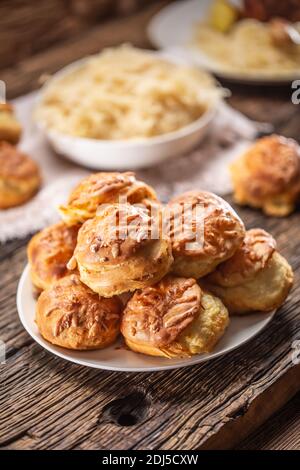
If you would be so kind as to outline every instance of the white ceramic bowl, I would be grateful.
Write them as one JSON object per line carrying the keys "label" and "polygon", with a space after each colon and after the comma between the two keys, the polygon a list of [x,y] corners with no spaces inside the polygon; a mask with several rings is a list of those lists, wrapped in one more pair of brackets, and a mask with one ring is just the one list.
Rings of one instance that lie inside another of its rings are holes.
{"label": "white ceramic bowl", "polygon": [[[37,125],[45,135],[56,152],[63,155],[74,162],[87,167],[98,170],[102,169],[107,170],[127,170],[154,166],[170,157],[175,157],[188,151],[201,141],[211,123],[216,111],[216,106],[210,108],[197,120],[179,130],[162,135],[143,139],[127,140],[101,140],[70,136],[51,130],[42,121],[37,121]],[[85,58],[68,65],[52,76],[42,88],[37,99],[37,105],[40,103],[49,85],[55,81],[72,72],[83,65],[90,58]],[[149,51],[149,53],[157,55],[175,63],[186,63],[182,59],[176,58],[167,54]]]}

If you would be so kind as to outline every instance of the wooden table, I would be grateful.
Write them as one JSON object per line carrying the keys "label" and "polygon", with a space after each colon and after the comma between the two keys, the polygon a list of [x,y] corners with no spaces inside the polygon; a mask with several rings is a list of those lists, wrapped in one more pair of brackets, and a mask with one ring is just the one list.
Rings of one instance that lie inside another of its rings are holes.
{"label": "wooden table", "polygon": [[[26,240],[12,241],[0,247],[0,338],[7,345],[7,363],[1,366],[0,427],[0,448],[11,449],[200,449],[243,447],[264,448],[264,428],[259,428],[260,440],[253,437],[241,442],[300,390],[300,365],[293,364],[291,358],[292,342],[300,338],[299,314],[300,296],[300,264],[299,211],[286,219],[266,218],[259,212],[248,209],[239,210],[248,227],[260,226],[268,230],[277,238],[280,251],[288,258],[295,271],[295,286],[286,304],[280,310],[268,328],[248,344],[225,356],[195,367],[161,373],[136,374],[107,372],[85,368],[64,361],[46,352],[31,339],[20,324],[16,310],[15,297],[18,280],[26,261]],[[94,29],[83,35],[35,56],[0,73],[0,78],[6,80],[10,98],[36,87],[41,73],[50,72],[79,57],[95,51],[108,44],[130,41],[140,46],[148,46],[144,27],[157,8],[157,4],[136,15]],[[287,88],[260,89],[234,86],[231,104],[255,119],[272,122],[277,132],[297,138],[300,128],[300,108],[290,103],[291,90]],[[287,440],[293,448],[299,448],[299,439],[293,435]],[[296,433],[299,428],[299,420],[295,421],[295,414],[288,408]],[[272,421],[278,424],[288,415],[283,411]],[[290,406],[300,405],[298,397]],[[285,441],[276,446],[286,447]]]}

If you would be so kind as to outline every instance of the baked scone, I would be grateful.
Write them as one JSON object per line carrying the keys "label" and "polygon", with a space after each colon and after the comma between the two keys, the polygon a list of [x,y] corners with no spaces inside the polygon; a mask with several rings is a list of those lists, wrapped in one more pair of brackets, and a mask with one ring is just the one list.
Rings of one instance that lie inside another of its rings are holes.
{"label": "baked scone", "polygon": [[248,205],[257,208],[261,208],[266,214],[276,216],[285,216],[291,213],[295,208],[296,203],[300,198],[300,148],[296,141],[276,135],[260,138],[248,151],[246,151],[242,156],[232,163],[230,167],[234,189],[234,198],[236,202],[242,205]]}
{"label": "baked scone", "polygon": [[271,311],[280,307],[285,300],[293,284],[293,273],[292,269],[284,257],[279,254],[276,250],[276,242],[270,234],[261,229],[252,229],[247,231],[243,245],[236,251],[233,257],[218,266],[215,271],[206,277],[203,285],[216,295],[220,297],[229,310],[231,314],[242,314],[254,311]]}
{"label": "baked scone", "polygon": [[39,169],[36,163],[27,156],[12,145],[3,141],[0,144],[0,209],[5,209],[23,204],[35,194],[40,186],[41,180]]}
{"label": "baked scone", "polygon": [[21,126],[17,120],[14,115],[13,108],[10,104],[6,103],[0,103],[0,141],[2,140],[8,142],[12,144],[16,144],[19,140],[22,132]]}
{"label": "baked scone", "polygon": [[121,331],[129,348],[134,351],[154,356],[173,357],[187,357],[197,354],[210,352],[223,334],[229,322],[228,311],[221,301],[213,295],[201,290],[195,279],[167,276],[154,286],[145,288],[136,292],[128,302],[123,314],[121,324]]}
{"label": "baked scone", "polygon": [[68,204],[59,208],[62,217],[66,223],[71,224],[82,223],[89,219],[93,218],[96,214],[98,207],[103,204],[108,204],[117,202],[124,203],[137,204],[149,200],[153,200],[157,201],[157,197],[155,191],[145,183],[137,180],[134,173],[130,172],[120,173],[109,173],[102,172],[93,174],[82,180],[72,192],[69,197]]}
{"label": "baked scone", "polygon": [[70,274],[67,268],[67,264],[73,254],[76,245],[79,226],[67,226],[63,221],[46,228],[34,235],[28,245],[27,252],[32,282],[38,291],[45,290],[52,284],[59,279]]}
{"label": "baked scone", "polygon": [[173,272],[178,276],[200,278],[213,271],[218,264],[231,257],[242,243],[245,233],[244,224],[230,205],[220,197],[209,192],[195,190],[183,194],[171,200],[167,206],[165,219],[170,219],[170,236],[172,243],[172,252],[174,257]]}
{"label": "baked scone", "polygon": [[[68,265],[70,269],[78,267],[81,280],[93,290],[103,296],[108,297],[151,285],[158,281],[168,272],[173,261],[170,240],[162,237],[160,212],[157,216],[157,220],[151,215],[149,209],[126,204],[111,204],[102,209],[96,217],[85,222],[79,231],[77,243],[73,258]],[[150,233],[154,229],[156,234]]]}
{"label": "baked scone", "polygon": [[99,297],[80,281],[79,277],[74,274],[61,279],[42,292],[37,302],[36,315],[36,322],[41,335],[45,339],[51,343],[65,348],[77,350],[99,349],[104,348],[113,343],[119,333],[121,312],[122,308],[120,300],[116,297],[108,299]]}

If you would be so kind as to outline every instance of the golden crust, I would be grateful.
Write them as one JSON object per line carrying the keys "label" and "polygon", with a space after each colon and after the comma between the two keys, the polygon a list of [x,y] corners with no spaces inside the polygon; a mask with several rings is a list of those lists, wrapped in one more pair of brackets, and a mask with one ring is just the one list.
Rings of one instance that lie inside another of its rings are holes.
{"label": "golden crust", "polygon": [[77,350],[98,349],[104,348],[114,342],[119,332],[119,327],[121,311],[121,303],[119,299],[115,297],[108,299],[100,297],[83,284],[77,275],[70,275],[58,281],[40,295],[37,303],[36,316],[36,322],[42,336],[51,343],[65,348]]}
{"label": "golden crust", "polygon": [[108,297],[151,285],[158,281],[168,272],[173,261],[170,242],[168,238],[162,239],[160,212],[157,216],[157,230],[155,238],[152,237],[150,228],[155,226],[149,210],[145,207],[136,207],[129,204],[111,204],[102,210],[96,217],[85,222],[79,231],[77,244],[72,261],[69,265],[71,269],[78,266],[81,280],[93,290],[101,295]]}
{"label": "golden crust", "polygon": [[246,280],[253,278],[259,271],[263,270],[271,258],[276,248],[276,242],[272,236],[262,229],[257,228],[255,229],[247,230],[243,244],[237,250],[231,258],[217,266],[216,270],[206,277],[211,282],[225,287],[228,286],[234,286],[242,283]]}
{"label": "golden crust", "polygon": [[292,212],[300,195],[300,148],[296,141],[281,136],[273,135],[260,139],[243,155],[231,165],[231,172],[234,189],[234,195],[236,202],[254,207],[261,208],[268,214],[278,216],[285,216]]}
{"label": "golden crust", "polygon": [[16,144],[19,140],[22,132],[21,126],[15,117],[13,112],[13,108],[10,104],[6,103],[0,103],[0,141],[2,140],[8,142],[12,144]]}
{"label": "golden crust", "polygon": [[26,155],[7,142],[0,142],[0,209],[4,209],[22,204],[31,198],[37,191],[40,185],[41,181],[40,173],[37,164]]}
{"label": "golden crust", "polygon": [[293,284],[293,272],[291,267],[285,259],[275,250],[271,257],[264,267],[257,272],[255,276],[249,278],[240,283],[233,286],[224,286],[213,283],[208,279],[201,281],[202,284],[221,299],[229,310],[231,314],[242,314],[254,312],[265,312],[274,310],[280,307],[286,299]]}
{"label": "golden crust", "polygon": [[[244,224],[229,204],[221,198],[211,193],[203,191],[190,191],[179,196],[171,200],[166,208],[170,216],[171,224],[170,235],[172,243],[172,250],[174,258],[173,272],[178,275],[198,278],[203,276],[214,270],[218,264],[232,256],[242,242],[245,234]],[[189,246],[188,243],[192,243],[196,241],[197,234],[200,235],[200,244]]]}
{"label": "golden crust", "polygon": [[68,227],[64,222],[60,222],[44,229],[35,235],[31,240],[28,245],[27,253],[30,266],[31,278],[34,285],[38,290],[42,290],[46,289],[57,280],[69,274],[67,267],[68,262],[72,256],[76,245],[79,226]]}
{"label": "golden crust", "polygon": [[121,331],[128,346],[134,351],[154,356],[173,357],[186,357],[191,355],[210,351],[224,332],[228,322],[228,313],[221,301],[213,296],[202,291],[194,279],[179,278],[168,276],[154,286],[149,287],[135,293],[128,303],[123,313],[121,324]]}
{"label": "golden crust", "polygon": [[149,186],[143,182],[136,180],[134,172],[126,172],[124,173],[99,173],[93,174],[82,180],[72,192],[69,198],[68,205],[60,207],[60,212],[65,222],[71,224],[82,223],[96,215],[98,207],[102,204],[107,204],[119,202],[134,204],[142,203],[145,200],[152,200],[157,201],[157,197],[155,191]]}

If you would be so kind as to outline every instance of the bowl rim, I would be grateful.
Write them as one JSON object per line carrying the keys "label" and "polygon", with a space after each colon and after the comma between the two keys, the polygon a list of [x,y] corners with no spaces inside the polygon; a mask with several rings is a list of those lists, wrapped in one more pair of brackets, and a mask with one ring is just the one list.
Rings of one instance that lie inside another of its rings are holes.
{"label": "bowl rim", "polygon": [[[48,135],[51,139],[58,139],[71,142],[83,143],[89,145],[97,145],[113,147],[140,147],[163,144],[179,139],[190,136],[208,125],[216,115],[218,104],[223,101],[221,97],[216,99],[214,103],[210,104],[199,118],[184,126],[176,130],[155,136],[145,137],[130,139],[118,139],[114,140],[104,139],[95,139],[87,137],[74,136],[57,131],[48,127],[44,121],[33,117],[35,123],[39,129]],[[56,81],[78,69],[91,59],[100,53],[87,56],[77,60],[65,66],[51,76],[46,82],[38,91],[36,98],[33,112],[36,110],[48,88]],[[176,64],[183,64],[188,65],[187,62],[166,51],[154,51],[147,49],[141,49],[147,54],[160,57]],[[203,71],[209,75],[211,72]]]}

